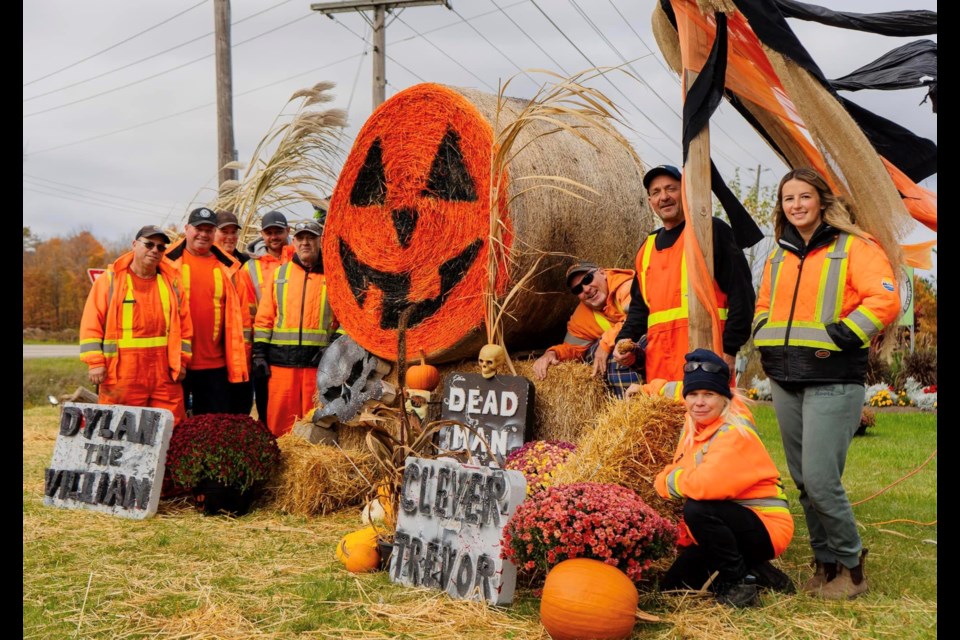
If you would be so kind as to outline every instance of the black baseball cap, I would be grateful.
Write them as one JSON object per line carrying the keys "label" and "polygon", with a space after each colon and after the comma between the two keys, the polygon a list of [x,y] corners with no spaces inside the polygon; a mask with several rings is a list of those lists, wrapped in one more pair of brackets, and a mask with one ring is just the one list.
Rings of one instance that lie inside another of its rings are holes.
{"label": "black baseball cap", "polygon": [[643,181],[643,185],[645,189],[649,189],[649,186],[653,179],[662,175],[669,175],[677,180],[681,180],[681,172],[677,167],[670,165],[660,165],[651,169],[644,174]]}
{"label": "black baseball cap", "polygon": [[234,213],[226,211],[217,212],[216,219],[216,225],[219,230],[227,226],[234,225],[240,228],[240,225],[237,217]]}
{"label": "black baseball cap", "polygon": [[275,210],[267,213],[262,217],[261,224],[261,230],[272,227],[279,227],[285,229],[289,227],[287,220],[283,213]]}
{"label": "black baseball cap", "polygon": [[301,233],[306,232],[318,236],[322,236],[322,229],[318,222],[311,220],[297,222],[294,227],[294,236],[298,235]]}
{"label": "black baseball cap", "polygon": [[135,240],[144,237],[161,236],[165,242],[170,243],[170,238],[159,226],[153,225],[146,225],[139,230],[135,236]]}
{"label": "black baseball cap", "polygon": [[204,207],[194,209],[190,214],[187,223],[188,225],[197,226],[205,224],[215,225],[217,220],[217,216],[211,209]]}
{"label": "black baseball cap", "polygon": [[571,266],[566,273],[566,282],[569,287],[571,279],[576,275],[582,273],[587,273],[598,270],[600,268],[597,264],[587,261],[580,261]]}

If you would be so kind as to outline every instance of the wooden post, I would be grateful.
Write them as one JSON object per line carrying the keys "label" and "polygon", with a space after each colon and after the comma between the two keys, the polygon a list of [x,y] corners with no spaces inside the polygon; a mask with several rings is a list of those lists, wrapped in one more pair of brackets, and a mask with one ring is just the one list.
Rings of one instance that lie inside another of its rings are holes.
{"label": "wooden post", "polygon": [[385,35],[385,11],[383,6],[376,6],[373,12],[372,36],[373,42],[373,86],[372,103],[374,110],[385,101],[385,48],[386,44]]}
{"label": "wooden post", "polygon": [[[700,246],[711,278],[714,274],[712,235],[712,209],[710,171],[709,128],[705,127],[691,142],[683,169],[686,189],[684,193],[690,218],[689,222]],[[708,311],[697,297],[690,281],[693,269],[688,260],[687,276],[688,280],[689,346],[690,350],[700,348],[713,349],[712,320]],[[684,92],[692,85],[699,72],[684,69]]]}
{"label": "wooden post", "polygon": [[235,150],[232,105],[232,78],[230,20],[230,0],[214,0],[215,18],[215,41],[217,112],[218,157],[218,186],[227,180],[236,180],[237,174],[236,170],[222,168],[227,164],[235,160]]}

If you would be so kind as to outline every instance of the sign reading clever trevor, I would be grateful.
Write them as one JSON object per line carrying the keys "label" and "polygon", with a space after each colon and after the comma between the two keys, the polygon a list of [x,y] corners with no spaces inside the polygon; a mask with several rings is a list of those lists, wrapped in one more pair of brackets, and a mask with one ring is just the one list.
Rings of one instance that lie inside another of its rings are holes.
{"label": "sign reading clever trevor", "polygon": [[515,589],[516,567],[512,562],[501,558],[502,534],[505,525],[525,496],[526,482],[521,472],[461,464],[452,459],[424,459],[411,456],[407,458],[401,492],[399,514],[389,568],[391,580],[404,585],[429,587],[445,591],[454,598],[486,601],[495,605],[511,603]]}
{"label": "sign reading clever trevor", "polygon": [[61,414],[59,431],[50,467],[45,470],[44,504],[52,506],[95,510],[135,519],[148,518],[156,513],[160,496],[166,454],[173,428],[173,416],[170,410],[130,406],[65,403]]}
{"label": "sign reading clever trevor", "polygon": [[[488,380],[479,374],[453,372],[447,376],[444,383],[445,393],[442,403],[441,419],[459,421],[475,429],[476,434],[457,425],[442,428],[439,433],[439,446],[445,450],[469,449],[473,462],[483,465],[502,467],[508,454],[523,445],[532,433],[534,400],[534,386],[527,378],[518,376],[495,375]],[[491,451],[487,451],[480,436],[489,444]]]}

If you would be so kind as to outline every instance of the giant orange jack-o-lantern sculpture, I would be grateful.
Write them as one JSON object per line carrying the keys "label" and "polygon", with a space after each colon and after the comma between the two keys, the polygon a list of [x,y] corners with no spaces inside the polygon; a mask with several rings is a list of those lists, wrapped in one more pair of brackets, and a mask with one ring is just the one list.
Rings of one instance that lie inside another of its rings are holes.
{"label": "giant orange jack-o-lantern sculpture", "polygon": [[[483,343],[484,293],[489,290],[488,265],[497,264],[496,293],[502,296],[518,274],[508,272],[508,260],[490,261],[490,190],[493,129],[490,123],[497,96],[432,84],[420,84],[398,93],[379,107],[361,128],[332,195],[323,242],[323,256],[330,302],[345,332],[370,352],[395,362],[401,312],[412,307],[405,338],[408,357],[423,352],[432,363],[475,355]],[[546,136],[539,152],[520,156],[509,167],[511,187],[499,190],[500,236],[505,255],[515,258],[515,243],[534,250],[572,253],[619,266],[628,264],[648,228],[640,177],[622,152],[605,152],[573,139],[580,147],[563,150],[549,148],[559,136]],[[529,334],[560,332],[576,301],[564,291],[561,267],[528,285],[535,310],[514,307],[521,322],[530,322]],[[515,176],[547,173],[581,181],[594,187],[606,201],[586,203],[549,194],[530,206],[532,213],[517,213],[525,196],[507,204]],[[619,218],[617,227],[605,236],[590,227],[603,224],[603,216]],[[581,175],[582,167],[597,167],[598,162],[614,162],[620,169],[603,166],[589,176]],[[574,207],[573,219],[563,219],[562,208]],[[509,347],[517,344],[509,326],[506,332]],[[620,188],[620,198],[609,198],[609,191]],[[589,242],[577,238],[589,232]]]}

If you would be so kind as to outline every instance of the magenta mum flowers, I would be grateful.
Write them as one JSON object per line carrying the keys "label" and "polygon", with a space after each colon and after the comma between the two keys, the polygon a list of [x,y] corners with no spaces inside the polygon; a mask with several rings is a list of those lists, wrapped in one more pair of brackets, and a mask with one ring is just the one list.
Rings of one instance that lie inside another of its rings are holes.
{"label": "magenta mum flowers", "polygon": [[621,569],[635,582],[639,582],[653,561],[675,553],[678,532],[676,526],[647,505],[634,491],[619,485],[588,482],[553,486],[533,494],[520,504],[504,529],[503,557],[512,560],[521,571],[544,576],[555,565],[567,559],[582,557],[596,559]]}

